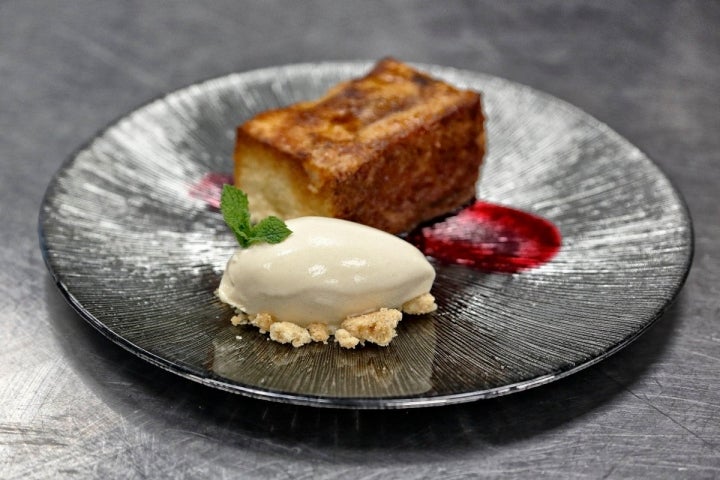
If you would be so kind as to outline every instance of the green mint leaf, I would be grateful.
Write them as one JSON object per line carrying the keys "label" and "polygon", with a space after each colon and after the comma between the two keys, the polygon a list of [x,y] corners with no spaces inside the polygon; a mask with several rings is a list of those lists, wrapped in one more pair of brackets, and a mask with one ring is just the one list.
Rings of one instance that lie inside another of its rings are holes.
{"label": "green mint leaf", "polygon": [[276,244],[281,242],[287,238],[292,233],[282,220],[274,216],[269,216],[261,221],[251,229],[250,238],[250,243],[265,242],[272,244]]}
{"label": "green mint leaf", "polygon": [[241,247],[246,248],[255,243],[267,242],[273,244],[281,242],[292,233],[287,227],[283,221],[276,217],[267,217],[254,226],[251,224],[248,199],[246,194],[241,190],[231,185],[224,185],[221,196],[221,211],[225,221],[234,234]]}
{"label": "green mint leaf", "polygon": [[245,193],[241,190],[231,185],[226,184],[223,187],[221,195],[221,211],[224,219],[233,232],[247,232],[251,229],[250,220],[250,216],[248,199]]}
{"label": "green mint leaf", "polygon": [[250,246],[251,242],[250,238],[249,237],[245,232],[241,231],[237,231],[233,230],[233,232],[239,244],[242,248],[246,248]]}

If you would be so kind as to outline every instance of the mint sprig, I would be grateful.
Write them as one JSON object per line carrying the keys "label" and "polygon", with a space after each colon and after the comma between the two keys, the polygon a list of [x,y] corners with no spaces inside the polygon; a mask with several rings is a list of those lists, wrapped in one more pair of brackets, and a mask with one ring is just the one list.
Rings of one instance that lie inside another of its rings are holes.
{"label": "mint sprig", "polygon": [[247,248],[256,243],[264,243],[277,244],[287,238],[292,232],[281,219],[274,216],[270,216],[253,225],[251,219],[247,195],[242,190],[227,184],[223,186],[220,206],[223,218],[234,234],[238,242],[242,248]]}

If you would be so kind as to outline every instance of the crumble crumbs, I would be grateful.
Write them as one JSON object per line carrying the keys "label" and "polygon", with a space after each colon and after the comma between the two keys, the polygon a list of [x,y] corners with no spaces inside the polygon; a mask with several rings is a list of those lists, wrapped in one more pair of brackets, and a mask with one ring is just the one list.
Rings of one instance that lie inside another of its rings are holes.
{"label": "crumble crumbs", "polygon": [[310,323],[307,327],[310,336],[313,341],[327,343],[330,335],[329,329],[327,325],[322,323]]}
{"label": "crumble crumbs", "polygon": [[300,347],[312,341],[310,334],[307,329],[290,322],[274,322],[269,326],[270,339],[283,344],[290,343],[295,347]]}
{"label": "crumble crumbs", "polygon": [[403,304],[401,308],[402,312],[409,314],[416,315],[429,313],[437,310],[437,305],[434,296],[429,293],[425,293]]}
{"label": "crumble crumbs", "polygon": [[[335,340],[341,347],[350,349],[355,348],[358,344],[363,345],[366,341],[382,346],[387,346],[397,334],[396,329],[398,324],[401,320],[403,312],[412,315],[418,315],[432,312],[437,309],[434,297],[429,293],[425,293],[403,304],[401,310],[385,308],[365,314],[346,318],[334,333]],[[250,324],[258,328],[261,333],[269,333],[269,339],[284,344],[290,343],[297,348],[312,342],[320,342],[327,343],[331,334],[329,326],[318,322],[310,323],[306,328],[290,322],[276,321],[271,314],[264,312],[251,316],[239,312],[230,319],[233,326]]]}
{"label": "crumble crumbs", "polygon": [[378,311],[346,319],[342,322],[341,327],[361,343],[368,341],[383,346],[387,346],[396,335],[396,329],[397,325],[402,318],[402,314],[399,310],[382,308]]}
{"label": "crumble crumbs", "polygon": [[335,340],[339,343],[341,347],[352,349],[359,344],[360,340],[349,333],[348,331],[341,328],[335,331]]}
{"label": "crumble crumbs", "polygon": [[[269,313],[265,313],[261,312],[256,315],[250,319],[250,324],[251,324],[259,328],[260,333],[265,333],[270,331],[271,327],[274,322],[273,318]],[[285,343],[284,341],[280,343]]]}

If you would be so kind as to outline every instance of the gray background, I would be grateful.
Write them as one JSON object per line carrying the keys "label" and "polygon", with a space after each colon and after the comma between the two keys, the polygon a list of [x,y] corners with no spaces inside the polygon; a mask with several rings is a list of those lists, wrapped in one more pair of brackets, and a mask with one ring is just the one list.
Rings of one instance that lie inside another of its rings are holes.
{"label": "gray background", "polygon": [[[720,3],[711,1],[643,2],[318,2],[185,2],[0,0],[0,424],[0,477],[243,478],[466,478],[485,477],[610,478],[720,478],[720,253],[720,210],[715,184],[720,183]],[[634,344],[606,361],[561,381],[513,396],[451,407],[406,411],[366,412],[325,410],[272,404],[215,391],[170,375],[130,355],[95,332],[68,307],[45,271],[38,247],[36,221],[44,189],[65,158],[100,128],[150,99],[193,82],[231,72],[302,61],[373,59],[391,54],[403,60],[452,66],[504,77],[543,90],[578,106],[615,129],[655,160],[685,197],[694,220],[696,239],[695,261],[686,286],[669,312]]]}

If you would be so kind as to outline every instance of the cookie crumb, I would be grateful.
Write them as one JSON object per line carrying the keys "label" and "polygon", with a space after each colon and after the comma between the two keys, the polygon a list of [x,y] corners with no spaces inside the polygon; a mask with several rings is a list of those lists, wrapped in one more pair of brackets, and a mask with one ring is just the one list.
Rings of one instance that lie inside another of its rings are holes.
{"label": "cookie crumb", "polygon": [[249,323],[259,328],[260,333],[265,333],[269,331],[271,326],[274,322],[273,317],[268,313],[261,312],[251,318]]}
{"label": "cookie crumb", "polygon": [[274,322],[269,326],[270,338],[272,340],[283,344],[290,343],[297,348],[309,343],[312,341],[310,334],[307,329],[290,322]]}
{"label": "cookie crumb", "polygon": [[235,326],[244,325],[249,323],[247,318],[245,315],[239,314],[240,315],[236,315],[231,318],[231,324]]}
{"label": "cookie crumb", "polygon": [[425,314],[437,310],[437,305],[434,296],[429,293],[425,293],[408,301],[402,305],[401,310],[405,313],[415,315]]}
{"label": "cookie crumb", "polygon": [[310,336],[313,341],[327,343],[330,335],[329,329],[327,325],[323,323],[313,322],[315,323],[310,323],[307,327]]}
{"label": "cookie crumb", "polygon": [[346,330],[341,328],[335,331],[335,340],[339,343],[341,347],[346,348],[352,349],[356,347],[360,341],[360,340],[352,335]]}
{"label": "cookie crumb", "polygon": [[386,347],[397,334],[396,329],[397,325],[402,318],[402,314],[399,310],[383,308],[376,312],[373,312],[344,320],[341,326],[347,332],[361,341],[368,341]]}

